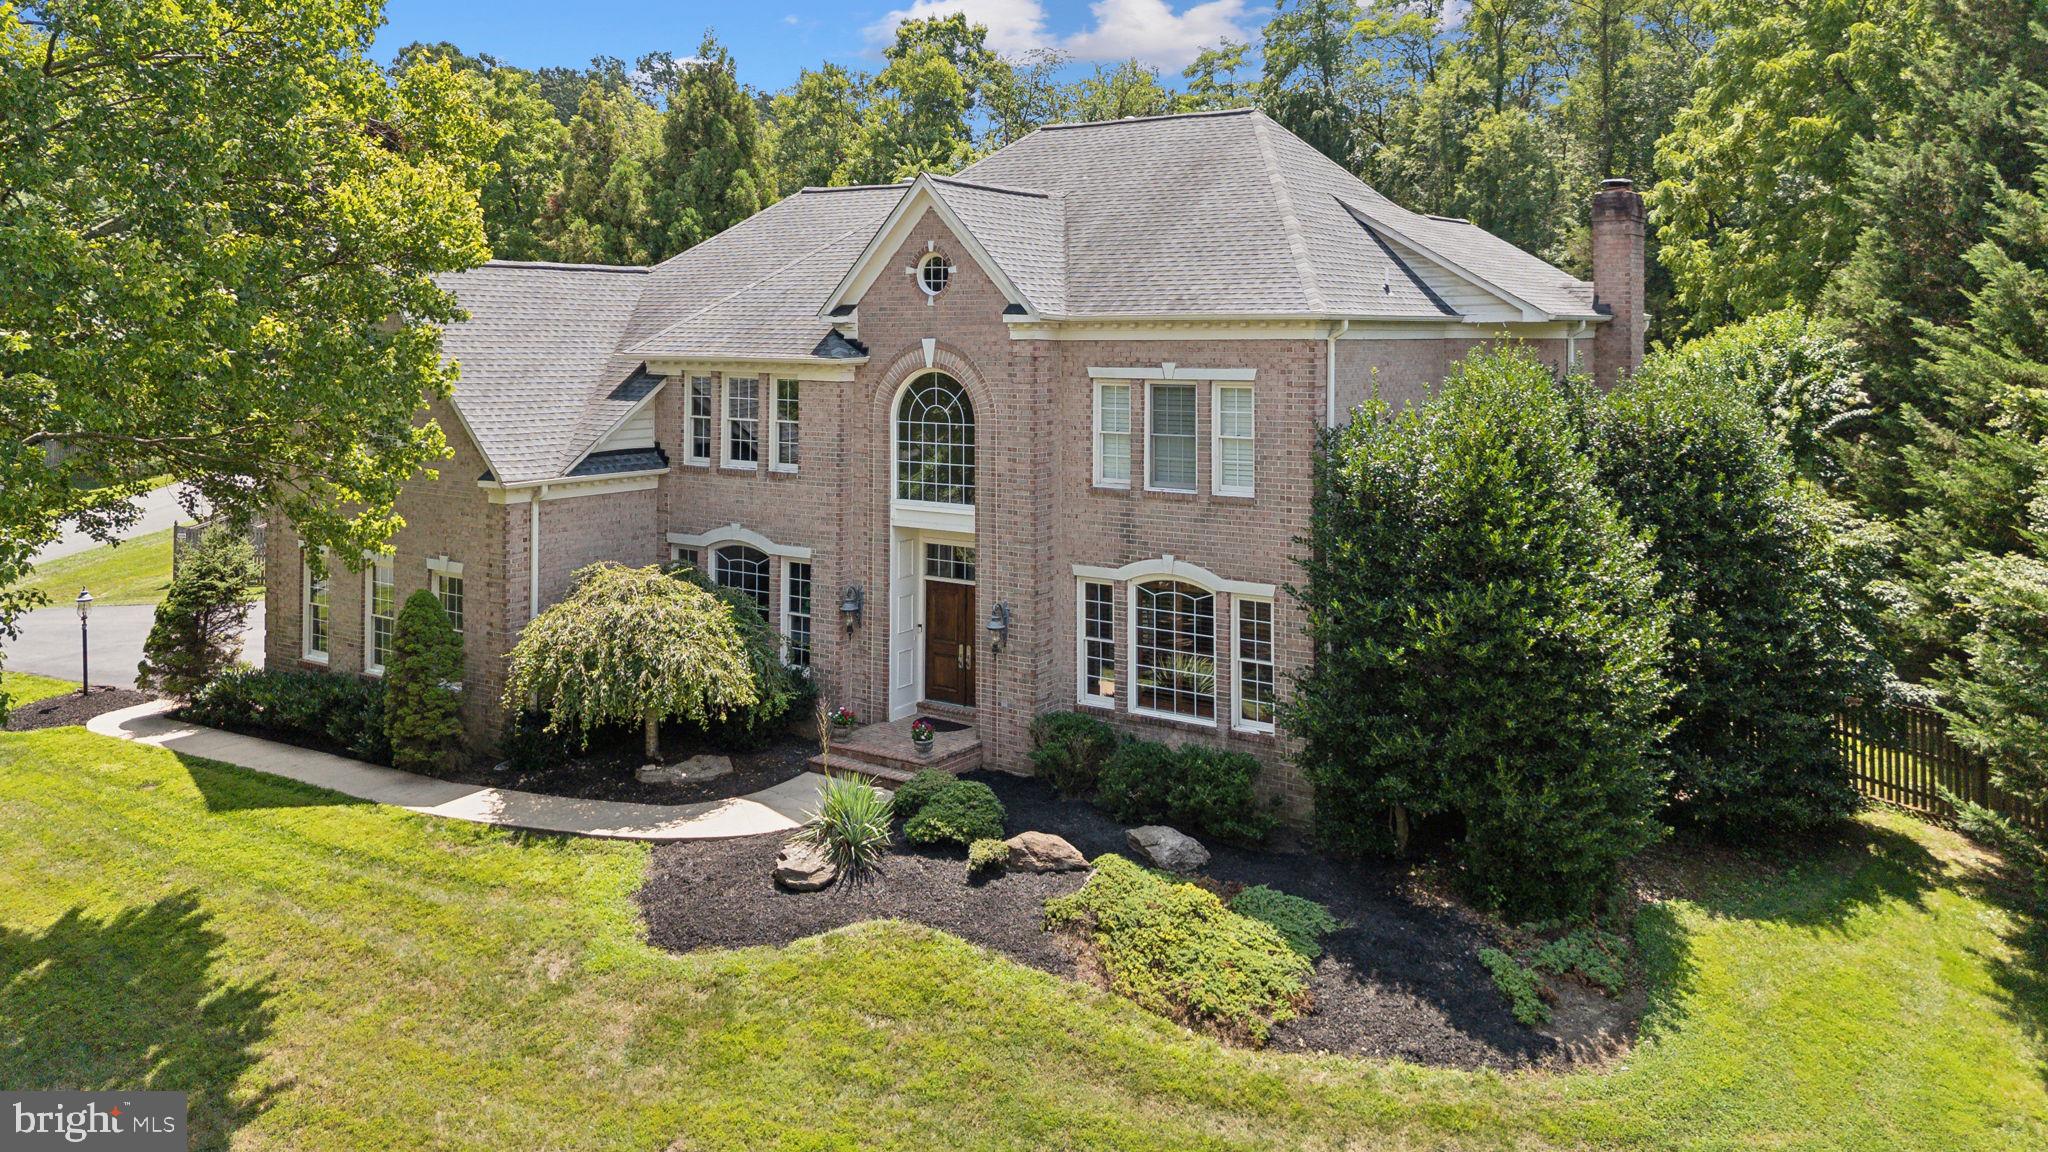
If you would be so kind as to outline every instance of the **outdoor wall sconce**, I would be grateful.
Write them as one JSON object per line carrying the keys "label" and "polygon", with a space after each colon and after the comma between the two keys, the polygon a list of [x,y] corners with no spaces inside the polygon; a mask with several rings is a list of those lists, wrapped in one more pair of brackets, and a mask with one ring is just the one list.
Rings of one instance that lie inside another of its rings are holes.
{"label": "outdoor wall sconce", "polygon": [[1011,610],[1007,602],[999,602],[994,606],[987,623],[987,628],[991,635],[993,650],[999,653],[1003,650],[1005,641],[1011,620]]}
{"label": "outdoor wall sconce", "polygon": [[864,589],[858,585],[849,585],[844,589],[839,607],[847,631],[850,635],[860,622],[864,607]]}

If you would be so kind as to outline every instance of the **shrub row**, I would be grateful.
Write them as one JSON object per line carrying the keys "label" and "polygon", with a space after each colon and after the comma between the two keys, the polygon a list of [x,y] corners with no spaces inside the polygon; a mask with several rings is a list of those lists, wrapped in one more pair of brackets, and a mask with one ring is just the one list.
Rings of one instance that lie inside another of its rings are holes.
{"label": "shrub row", "polygon": [[180,718],[202,725],[267,737],[385,765],[392,763],[385,721],[385,685],[382,680],[324,673],[237,667],[221,673],[197,692],[177,713]]}
{"label": "shrub row", "polygon": [[1124,737],[1098,718],[1077,711],[1042,715],[1030,726],[1034,745],[1030,755],[1035,771],[1066,796],[1094,795],[1095,803],[1120,822],[1137,824],[1160,823],[1238,843],[1256,844],[1270,834],[1277,819],[1258,802],[1254,786],[1262,766],[1251,755],[1192,744],[1176,749],[1160,743]]}

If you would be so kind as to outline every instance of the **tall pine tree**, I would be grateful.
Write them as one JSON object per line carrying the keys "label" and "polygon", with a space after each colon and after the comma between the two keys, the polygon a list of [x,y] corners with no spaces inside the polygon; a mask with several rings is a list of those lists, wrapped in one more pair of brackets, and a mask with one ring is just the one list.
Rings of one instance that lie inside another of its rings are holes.
{"label": "tall pine tree", "polygon": [[775,200],[776,180],[753,99],[738,85],[732,55],[707,31],[692,60],[678,61],[675,88],[662,123],[662,147],[653,164],[644,242],[655,261],[680,252],[748,218]]}

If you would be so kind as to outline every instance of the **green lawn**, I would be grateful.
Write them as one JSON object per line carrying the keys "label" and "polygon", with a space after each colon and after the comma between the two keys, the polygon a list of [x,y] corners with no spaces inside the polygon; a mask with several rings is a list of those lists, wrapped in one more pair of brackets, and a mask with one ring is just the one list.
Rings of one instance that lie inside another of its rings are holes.
{"label": "green lawn", "polygon": [[0,694],[4,694],[15,707],[31,704],[37,701],[77,690],[78,683],[33,674],[13,672],[0,672]]}
{"label": "green lawn", "polygon": [[116,543],[105,544],[38,564],[27,587],[41,590],[55,606],[74,601],[81,587],[90,590],[97,604],[155,604],[162,600],[171,579],[173,530],[169,528]]}
{"label": "green lawn", "polygon": [[1849,843],[1795,869],[1674,852],[1668,882],[1695,895],[1653,906],[1641,924],[1655,979],[1644,1042],[1607,1071],[1503,1076],[1225,1049],[1112,999],[911,925],[871,924],[778,948],[674,957],[641,944],[632,899],[646,855],[640,846],[519,836],[358,803],[282,781],[69,730],[0,737],[0,1085],[193,1089],[194,1148],[345,1149],[1098,1148],[1102,1149],[1357,1148],[2040,1149],[2048,1139],[2048,1070],[2039,1041],[2048,998],[2007,940],[2013,923],[1985,894],[1980,857],[1954,835],[1887,814],[1871,815]]}

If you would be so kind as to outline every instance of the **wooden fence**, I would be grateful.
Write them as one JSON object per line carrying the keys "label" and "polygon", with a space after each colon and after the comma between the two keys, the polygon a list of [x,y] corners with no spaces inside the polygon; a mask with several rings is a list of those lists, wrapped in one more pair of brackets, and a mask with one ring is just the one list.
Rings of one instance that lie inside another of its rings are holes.
{"label": "wooden fence", "polygon": [[[174,526],[172,568],[175,577],[182,555],[186,549],[197,542],[204,533],[225,522],[217,518],[194,524],[178,524]],[[265,555],[266,523],[260,520],[250,523],[248,530],[248,537],[260,563]]]}
{"label": "wooden fence", "polygon": [[1984,758],[1956,743],[1948,734],[1946,718],[1933,709],[1909,704],[1862,708],[1837,717],[1836,740],[1859,790],[1875,800],[1938,817],[1954,815],[1943,792],[1995,811],[2026,827],[2048,832],[2048,808],[2028,803],[1992,785]]}

